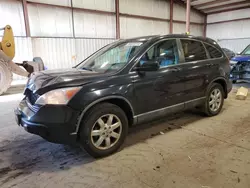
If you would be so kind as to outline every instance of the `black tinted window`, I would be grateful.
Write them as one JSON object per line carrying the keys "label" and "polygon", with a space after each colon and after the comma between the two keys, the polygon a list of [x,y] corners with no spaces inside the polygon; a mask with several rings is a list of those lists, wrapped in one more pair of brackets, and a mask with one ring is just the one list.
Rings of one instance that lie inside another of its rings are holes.
{"label": "black tinted window", "polygon": [[[222,57],[222,53],[218,50],[210,45],[206,44],[205,45],[205,46],[209,53],[211,58],[218,58]],[[229,50],[225,49],[226,52],[229,52]]]}
{"label": "black tinted window", "polygon": [[166,67],[170,65],[174,65],[178,64],[179,59],[178,52],[178,48],[175,40],[170,39],[156,44],[147,51],[143,56],[140,61],[140,65],[141,65],[147,61],[158,61],[161,68],[162,67]]}
{"label": "black tinted window", "polygon": [[194,61],[203,60],[207,59],[206,52],[204,47],[202,43],[198,41],[183,39],[181,39],[181,41],[184,53],[186,63],[187,62]]}

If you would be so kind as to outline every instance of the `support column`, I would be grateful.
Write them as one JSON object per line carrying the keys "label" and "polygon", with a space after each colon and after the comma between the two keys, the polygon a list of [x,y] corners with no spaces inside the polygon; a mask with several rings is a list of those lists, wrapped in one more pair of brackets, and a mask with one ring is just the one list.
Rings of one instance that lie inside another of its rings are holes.
{"label": "support column", "polygon": [[190,33],[190,14],[191,4],[191,0],[186,0],[186,32],[189,33]]}
{"label": "support column", "polygon": [[205,15],[204,18],[204,25],[203,32],[203,36],[206,37],[207,29],[207,15]]}
{"label": "support column", "polygon": [[116,39],[120,39],[120,19],[119,4],[119,0],[115,0],[115,6],[116,20]]}
{"label": "support column", "polygon": [[169,33],[172,34],[173,32],[173,5],[174,1],[173,3],[174,0],[170,0],[170,16],[169,29]]}
{"label": "support column", "polygon": [[24,17],[25,24],[26,36],[29,37],[31,36],[30,32],[30,28],[28,14],[27,5],[27,1],[26,0],[22,0],[23,9]]}
{"label": "support column", "polygon": [[75,38],[75,30],[74,17],[74,13],[73,4],[73,0],[71,0],[71,6],[72,20],[72,26],[73,38]]}

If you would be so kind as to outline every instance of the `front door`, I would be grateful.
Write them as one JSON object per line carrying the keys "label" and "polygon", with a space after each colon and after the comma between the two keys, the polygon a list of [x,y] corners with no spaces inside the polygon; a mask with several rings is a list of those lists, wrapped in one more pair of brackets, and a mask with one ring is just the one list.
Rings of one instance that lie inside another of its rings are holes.
{"label": "front door", "polygon": [[133,71],[131,76],[133,77],[134,89],[135,97],[138,105],[135,111],[136,115],[140,117],[141,121],[151,119],[158,116],[164,115],[166,111],[173,112],[174,107],[179,110],[184,108],[183,102],[183,96],[185,89],[181,74],[182,66],[179,60],[179,52],[175,38],[155,43],[150,49],[145,52],[141,58],[136,66],[140,66],[146,61],[159,61],[160,69],[156,71],[139,72]]}

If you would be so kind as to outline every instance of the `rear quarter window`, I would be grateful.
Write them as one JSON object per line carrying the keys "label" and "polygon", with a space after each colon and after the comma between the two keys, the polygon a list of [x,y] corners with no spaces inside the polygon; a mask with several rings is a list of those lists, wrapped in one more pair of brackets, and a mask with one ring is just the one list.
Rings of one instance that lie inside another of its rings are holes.
{"label": "rear quarter window", "polygon": [[211,58],[221,58],[223,55],[218,49],[210,45],[204,43],[205,46],[207,50],[210,55]]}

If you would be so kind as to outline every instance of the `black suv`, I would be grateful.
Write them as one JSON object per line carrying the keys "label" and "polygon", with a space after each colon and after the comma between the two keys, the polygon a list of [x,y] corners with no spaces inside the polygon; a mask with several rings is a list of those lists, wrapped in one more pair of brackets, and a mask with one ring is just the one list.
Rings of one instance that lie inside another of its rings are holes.
{"label": "black suv", "polygon": [[117,41],[104,47],[73,68],[60,70],[51,70],[33,73],[29,79],[24,93],[25,97],[15,111],[17,123],[31,133],[36,134],[51,142],[68,144],[74,142],[80,143],[88,153],[95,157],[106,156],[116,151],[124,141],[130,126],[162,117],[175,112],[195,107],[199,107],[209,116],[217,115],[221,110],[224,100],[233,87],[229,79],[230,67],[228,59],[218,44],[213,39],[183,35],[167,35],[165,36],[150,36]]}

